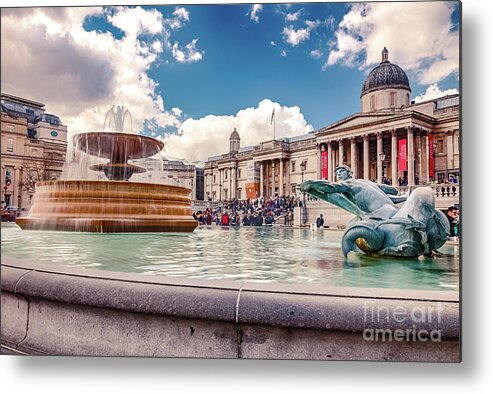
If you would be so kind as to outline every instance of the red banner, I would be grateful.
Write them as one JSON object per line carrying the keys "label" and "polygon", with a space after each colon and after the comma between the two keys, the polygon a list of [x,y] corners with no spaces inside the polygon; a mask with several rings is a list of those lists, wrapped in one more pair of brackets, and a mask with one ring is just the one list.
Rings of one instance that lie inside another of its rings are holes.
{"label": "red banner", "polygon": [[328,152],[326,151],[322,151],[321,154],[321,173],[322,179],[328,180]]}
{"label": "red banner", "polygon": [[407,140],[405,139],[400,139],[398,142],[398,149],[399,153],[398,160],[398,167],[400,171],[407,171]]}
{"label": "red banner", "polygon": [[429,176],[430,178],[434,178],[435,174],[434,173],[434,159],[435,161],[434,154],[434,147],[433,143],[434,141],[433,136],[430,132],[428,135],[429,143],[429,148],[428,152],[429,156]]}

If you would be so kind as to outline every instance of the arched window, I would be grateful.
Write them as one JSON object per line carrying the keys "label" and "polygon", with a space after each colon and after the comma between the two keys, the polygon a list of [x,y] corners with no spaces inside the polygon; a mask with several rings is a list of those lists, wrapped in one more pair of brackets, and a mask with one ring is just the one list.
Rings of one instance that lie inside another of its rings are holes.
{"label": "arched window", "polygon": [[373,94],[370,99],[370,107],[371,111],[375,111],[375,97]]}
{"label": "arched window", "polygon": [[406,105],[409,105],[410,103],[410,96],[408,92],[406,95]]}
{"label": "arched window", "polygon": [[396,106],[396,94],[395,92],[391,92],[390,95],[390,104],[391,108],[397,107]]}

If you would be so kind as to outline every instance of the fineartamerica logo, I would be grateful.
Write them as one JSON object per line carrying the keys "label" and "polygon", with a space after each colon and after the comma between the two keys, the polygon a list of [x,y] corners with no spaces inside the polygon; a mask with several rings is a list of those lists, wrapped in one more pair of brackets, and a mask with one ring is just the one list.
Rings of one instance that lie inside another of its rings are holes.
{"label": "fineartamerica logo", "polygon": [[[439,301],[435,305],[421,306],[417,306],[410,308],[402,306],[391,307],[383,306],[375,306],[373,301],[366,301],[364,309],[364,318],[365,326],[370,324],[373,328],[365,328],[363,332],[363,338],[368,341],[398,341],[441,342],[442,330],[435,328],[431,329],[423,327],[436,326],[441,322],[443,307]],[[387,326],[388,328],[374,328],[374,326],[384,327]],[[389,328],[397,326],[403,328]]]}

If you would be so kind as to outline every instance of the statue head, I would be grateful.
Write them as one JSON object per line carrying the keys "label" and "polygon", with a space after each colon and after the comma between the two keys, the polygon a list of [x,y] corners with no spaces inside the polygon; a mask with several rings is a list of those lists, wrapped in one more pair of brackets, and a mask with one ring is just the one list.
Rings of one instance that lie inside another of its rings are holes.
{"label": "statue head", "polygon": [[335,168],[335,172],[336,180],[338,181],[342,181],[353,178],[352,177],[352,172],[350,167],[346,165],[340,165]]}

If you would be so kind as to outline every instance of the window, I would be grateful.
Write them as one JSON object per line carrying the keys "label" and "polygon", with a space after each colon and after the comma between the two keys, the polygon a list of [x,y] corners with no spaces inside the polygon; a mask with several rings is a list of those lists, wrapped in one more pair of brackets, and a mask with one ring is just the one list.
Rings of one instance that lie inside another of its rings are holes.
{"label": "window", "polygon": [[216,175],[213,175],[213,183],[216,183]]}
{"label": "window", "polygon": [[436,153],[441,154],[439,153],[444,153],[444,141],[442,140],[437,140],[436,151]]}
{"label": "window", "polygon": [[390,105],[391,107],[395,107],[396,105],[396,94],[395,92],[391,92],[390,95]]}
{"label": "window", "polygon": [[224,173],[225,176],[224,177],[225,180],[229,179],[228,178],[228,173],[226,170]]}
{"label": "window", "polygon": [[13,152],[14,144],[14,140],[12,138],[8,138],[7,145],[7,152]]}
{"label": "window", "polygon": [[375,96],[372,95],[370,99],[370,107],[371,111],[374,111],[375,109]]}
{"label": "window", "polygon": [[410,96],[408,92],[406,95],[406,105],[409,105],[410,101]]}
{"label": "window", "polygon": [[291,164],[292,165],[291,172],[296,172],[296,162],[294,161],[292,161]]}
{"label": "window", "polygon": [[10,132],[14,132],[14,126],[12,125],[8,125],[8,131]]}
{"label": "window", "polygon": [[241,169],[238,169],[238,178],[241,178]]}

